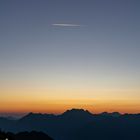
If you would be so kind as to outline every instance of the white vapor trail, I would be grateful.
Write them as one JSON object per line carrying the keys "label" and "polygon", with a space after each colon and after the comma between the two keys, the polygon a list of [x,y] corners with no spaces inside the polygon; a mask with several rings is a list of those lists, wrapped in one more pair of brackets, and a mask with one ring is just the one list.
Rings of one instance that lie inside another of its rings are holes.
{"label": "white vapor trail", "polygon": [[82,25],[76,24],[68,24],[58,23],[56,24],[52,24],[52,26],[65,27],[80,27]]}

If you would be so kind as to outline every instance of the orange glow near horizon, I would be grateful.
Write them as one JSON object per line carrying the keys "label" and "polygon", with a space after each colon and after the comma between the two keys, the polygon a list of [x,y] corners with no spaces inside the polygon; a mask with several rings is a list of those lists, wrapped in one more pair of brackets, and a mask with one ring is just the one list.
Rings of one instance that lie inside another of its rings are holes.
{"label": "orange glow near horizon", "polygon": [[53,100],[45,101],[41,100],[43,101],[27,101],[5,102],[1,102],[2,106],[0,106],[0,112],[2,113],[6,112],[7,113],[26,113],[30,112],[47,113],[61,114],[62,113],[68,109],[76,108],[80,108],[88,110],[93,113],[108,112],[117,112],[115,111],[122,113],[139,113],[140,111],[140,105],[139,101],[131,102],[132,101],[122,100],[121,101],[115,100],[109,101],[97,100]]}
{"label": "orange glow near horizon", "polygon": [[60,114],[62,113],[68,109],[77,108],[81,108],[87,110],[88,110],[93,113],[108,112],[132,113],[140,113],[140,104],[138,96],[133,97],[131,93],[135,92],[139,93],[139,90],[134,90],[132,91],[128,89],[129,90],[117,90],[113,89],[107,90],[103,89],[97,90],[99,89],[90,90],[92,89],[85,90],[87,89],[37,89],[33,89],[23,88],[22,90],[17,88],[14,89],[10,88],[6,90],[6,88],[0,91],[4,94],[1,95],[0,101],[1,105],[0,106],[0,113],[25,113],[32,112],[47,113]]}

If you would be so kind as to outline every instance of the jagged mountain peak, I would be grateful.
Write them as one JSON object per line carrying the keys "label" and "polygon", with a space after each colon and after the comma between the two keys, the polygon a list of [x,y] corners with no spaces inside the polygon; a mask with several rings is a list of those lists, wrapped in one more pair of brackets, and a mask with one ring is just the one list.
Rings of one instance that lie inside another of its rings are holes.
{"label": "jagged mountain peak", "polygon": [[78,117],[85,116],[89,116],[90,114],[90,116],[94,114],[92,114],[87,110],[81,109],[77,109],[73,108],[73,109],[65,111],[62,115],[65,116],[80,116]]}

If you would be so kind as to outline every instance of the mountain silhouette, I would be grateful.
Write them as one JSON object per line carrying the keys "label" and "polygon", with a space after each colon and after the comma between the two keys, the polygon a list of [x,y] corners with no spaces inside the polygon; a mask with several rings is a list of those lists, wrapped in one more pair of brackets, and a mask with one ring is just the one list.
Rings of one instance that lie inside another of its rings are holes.
{"label": "mountain silhouette", "polygon": [[113,112],[111,113],[105,112],[104,112],[99,115],[107,116],[109,116],[118,117],[122,115],[118,112]]}
{"label": "mountain silhouette", "polygon": [[27,132],[36,131],[40,131],[47,134],[56,140],[93,140],[125,140],[140,140],[140,114],[121,114],[117,112],[110,113],[104,112],[100,114],[93,114],[86,110],[80,109],[70,109],[72,110],[68,110],[63,113],[59,115],[47,114],[34,113],[30,113],[20,119],[16,120],[10,120],[6,118],[0,118],[0,127],[2,130],[16,133],[20,132],[29,131]]}
{"label": "mountain silhouette", "polygon": [[79,118],[84,117],[90,117],[94,114],[92,114],[88,111],[83,109],[70,109],[72,110],[68,110],[61,115],[61,116],[66,117],[71,117],[69,118],[73,117],[71,118],[75,117],[73,118],[79,117],[77,118],[81,117]]}

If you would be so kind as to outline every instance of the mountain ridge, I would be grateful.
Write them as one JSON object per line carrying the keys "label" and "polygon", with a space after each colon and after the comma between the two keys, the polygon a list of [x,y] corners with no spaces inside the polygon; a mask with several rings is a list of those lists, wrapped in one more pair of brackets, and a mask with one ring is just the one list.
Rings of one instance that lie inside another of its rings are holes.
{"label": "mountain ridge", "polygon": [[14,133],[27,131],[31,132],[32,131],[40,131],[45,133],[52,137],[56,140],[92,140],[90,139],[99,140],[117,140],[112,138],[118,133],[121,136],[116,138],[120,139],[118,140],[123,140],[122,137],[126,137],[126,140],[136,140],[131,136],[127,137],[128,134],[136,135],[140,140],[139,132],[140,134],[140,114],[121,114],[117,112],[110,113],[104,112],[100,114],[93,114],[88,111],[89,110],[79,109],[70,109],[72,110],[68,110],[63,113],[58,115],[50,114],[33,113],[29,113],[20,119],[16,120],[0,119],[0,128],[5,131],[14,132]]}
{"label": "mountain ridge", "polygon": [[115,116],[113,117],[117,116],[130,115],[140,115],[140,113],[125,113],[123,114],[119,112],[105,112],[97,113],[95,114],[90,112],[90,111],[82,109],[72,108],[73,109],[69,109],[60,114],[46,113],[37,113],[31,112],[27,113],[23,116],[19,118],[15,118],[11,116],[7,115],[9,116],[0,116],[0,118],[6,119],[9,120],[18,120],[26,117],[33,116],[42,116],[47,117],[51,116],[49,117],[54,116],[55,117],[67,114],[68,113],[79,112],[83,113],[87,114],[85,113],[92,115],[96,115],[94,116],[98,115],[109,116]]}

